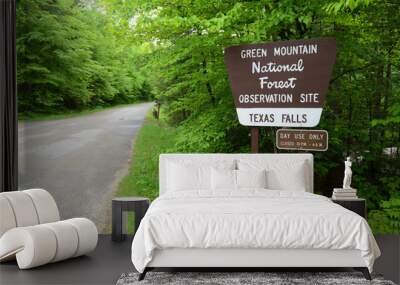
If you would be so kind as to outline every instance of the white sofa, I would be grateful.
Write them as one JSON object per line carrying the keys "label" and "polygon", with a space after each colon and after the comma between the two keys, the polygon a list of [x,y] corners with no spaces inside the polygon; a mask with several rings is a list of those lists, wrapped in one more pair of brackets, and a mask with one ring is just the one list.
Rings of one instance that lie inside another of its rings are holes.
{"label": "white sofa", "polygon": [[86,218],[76,218],[60,221],[60,217],[57,205],[50,193],[42,189],[29,189],[31,190],[8,192],[0,193],[0,262],[16,259],[20,269],[26,269],[83,255],[95,249],[98,238],[98,232],[94,223]]}

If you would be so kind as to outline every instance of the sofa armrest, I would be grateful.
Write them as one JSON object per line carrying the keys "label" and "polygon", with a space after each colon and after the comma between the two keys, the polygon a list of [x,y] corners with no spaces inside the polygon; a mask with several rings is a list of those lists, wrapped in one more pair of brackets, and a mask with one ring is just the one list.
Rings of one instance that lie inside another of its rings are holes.
{"label": "sofa armrest", "polygon": [[6,232],[0,239],[0,261],[10,260],[15,256],[17,260],[19,268],[25,269],[42,265],[51,262],[55,254],[57,247],[57,242],[52,231],[48,228],[41,225],[34,226],[14,228]]}
{"label": "sofa armrest", "polygon": [[84,218],[75,218],[68,220],[26,227],[20,227],[11,229],[4,234],[0,239],[0,261],[10,260],[15,257],[20,269],[26,269],[78,256],[83,255],[95,249],[98,239],[98,234],[97,229],[93,222]]}

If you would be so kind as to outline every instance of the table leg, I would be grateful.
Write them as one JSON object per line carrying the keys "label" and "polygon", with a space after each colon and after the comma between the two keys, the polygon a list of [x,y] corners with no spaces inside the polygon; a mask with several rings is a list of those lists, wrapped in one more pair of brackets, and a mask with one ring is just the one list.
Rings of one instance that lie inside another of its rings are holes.
{"label": "table leg", "polygon": [[135,214],[135,234],[137,230],[140,224],[140,223],[144,216],[149,206],[150,205],[146,204],[143,203],[137,206],[136,205]]}
{"label": "table leg", "polygon": [[128,232],[127,232],[128,216],[128,211],[122,211],[122,233],[124,236],[125,237]]}
{"label": "table leg", "polygon": [[123,213],[122,208],[122,204],[113,202],[112,205],[112,241],[123,241],[124,237],[122,231],[122,222],[123,216],[122,218]]}

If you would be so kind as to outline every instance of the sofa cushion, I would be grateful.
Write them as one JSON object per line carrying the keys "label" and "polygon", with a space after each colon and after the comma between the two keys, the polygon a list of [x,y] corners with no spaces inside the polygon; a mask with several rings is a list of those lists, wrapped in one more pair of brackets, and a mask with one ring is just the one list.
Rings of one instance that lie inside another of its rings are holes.
{"label": "sofa cushion", "polygon": [[77,251],[78,247],[79,239],[78,233],[68,222],[64,221],[60,221],[58,222],[43,224],[44,227],[50,228],[52,232],[55,236],[57,241],[57,249],[55,254],[51,261],[51,262],[55,262],[70,258],[74,256]]}
{"label": "sofa cushion", "polygon": [[0,212],[2,219],[4,216],[4,222],[0,223],[0,237],[8,230],[15,227],[33,226],[33,225],[59,221],[60,218],[58,208],[55,201],[48,191],[41,189],[28,189],[30,190],[5,192],[0,193]]}
{"label": "sofa cushion", "polygon": [[34,204],[38,218],[38,222],[39,224],[55,222],[60,220],[59,210],[56,203],[54,199],[49,192],[43,189],[30,189],[22,191],[22,192],[28,195],[32,200]]}
{"label": "sofa cushion", "polygon": [[87,253],[92,251],[96,248],[98,240],[98,232],[96,227],[94,223],[90,220],[86,218],[74,218],[66,220],[62,222],[68,223],[73,226],[78,234],[78,247],[73,257],[76,257]]}
{"label": "sofa cushion", "polygon": [[4,192],[0,194],[7,199],[13,211],[15,221],[17,227],[31,226],[39,223],[39,221],[35,206],[32,200],[29,195],[28,195],[22,191],[14,191],[10,192]]}
{"label": "sofa cushion", "polygon": [[13,210],[10,203],[8,199],[0,193],[0,215],[1,219],[0,226],[0,237],[6,232],[11,229],[16,227],[16,221]]}
{"label": "sofa cushion", "polygon": [[4,259],[8,260],[13,257],[16,257],[18,265],[20,269],[26,269],[42,265],[52,261],[57,251],[57,241],[56,237],[51,229],[42,225],[34,225],[36,226],[20,227],[14,228],[6,232],[0,239],[0,262]]}
{"label": "sofa cushion", "polygon": [[8,230],[0,239],[0,261],[12,259],[16,257],[18,265],[20,269],[27,269],[43,265],[51,262],[55,262],[85,254],[95,249],[98,239],[98,234],[96,226],[90,220],[83,218],[72,219],[51,223],[25,227],[19,227]]}

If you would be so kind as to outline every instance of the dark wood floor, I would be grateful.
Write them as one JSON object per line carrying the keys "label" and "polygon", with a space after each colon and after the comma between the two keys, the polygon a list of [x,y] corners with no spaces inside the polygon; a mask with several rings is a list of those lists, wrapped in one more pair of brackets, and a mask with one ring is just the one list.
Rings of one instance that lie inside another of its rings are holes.
{"label": "dark wood floor", "polygon": [[[130,259],[130,254],[131,238],[121,243],[116,243],[112,242],[110,236],[101,235],[99,238],[99,243],[96,250],[89,255],[52,264],[28,270],[19,270],[15,262],[9,262],[0,265],[0,285],[23,284],[115,284],[121,274],[125,272],[132,272],[134,269]],[[400,235],[393,236],[380,236],[376,237],[383,255],[376,261],[374,271],[377,273],[383,274],[385,278],[393,281],[399,285],[400,279]]]}
{"label": "dark wood floor", "polygon": [[381,251],[381,257],[375,261],[374,271],[375,271],[384,275],[385,279],[391,280],[397,284],[400,284],[400,235],[385,235],[383,236],[377,236],[376,239],[378,243],[379,247]]}
{"label": "dark wood floor", "polygon": [[19,270],[15,262],[11,262],[0,264],[0,285],[23,284],[81,284],[115,284],[122,273],[135,271],[130,258],[131,244],[131,239],[125,241],[120,243],[111,242],[111,236],[107,235],[100,235],[98,245],[95,251],[87,256],[83,256],[27,270]]}

